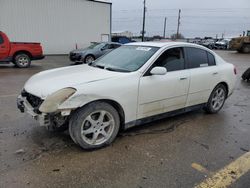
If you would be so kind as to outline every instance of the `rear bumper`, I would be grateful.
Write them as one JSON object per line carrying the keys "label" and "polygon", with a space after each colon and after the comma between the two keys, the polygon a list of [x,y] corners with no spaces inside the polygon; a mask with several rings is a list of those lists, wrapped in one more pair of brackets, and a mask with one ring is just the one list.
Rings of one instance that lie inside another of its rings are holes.
{"label": "rear bumper", "polygon": [[36,56],[31,58],[31,60],[40,60],[45,58],[45,56],[43,55],[39,56]]}
{"label": "rear bumper", "polygon": [[40,113],[42,114],[37,114],[34,110],[34,109],[31,105],[26,99],[27,98],[23,97],[20,95],[19,97],[18,95],[17,102],[17,108],[23,113],[27,113],[33,118],[38,121],[41,126],[50,126],[50,123],[51,125],[50,119],[48,114]]}

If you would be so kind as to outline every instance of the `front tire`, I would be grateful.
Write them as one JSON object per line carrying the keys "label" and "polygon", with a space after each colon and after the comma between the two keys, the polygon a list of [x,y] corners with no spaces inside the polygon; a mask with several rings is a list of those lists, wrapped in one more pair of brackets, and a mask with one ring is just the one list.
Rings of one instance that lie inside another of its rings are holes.
{"label": "front tire", "polygon": [[250,45],[244,44],[242,48],[242,52],[245,53],[250,53]]}
{"label": "front tire", "polygon": [[227,91],[226,87],[222,84],[218,84],[212,92],[207,103],[205,108],[204,108],[206,112],[210,114],[214,114],[219,112],[223,106],[227,97]]}
{"label": "front tire", "polygon": [[31,59],[30,58],[27,54],[23,53],[19,53],[21,54],[17,54],[14,58],[14,63],[17,67],[22,68],[27,68],[29,67],[31,63]]}
{"label": "front tire", "polygon": [[95,57],[92,55],[87,55],[84,60],[84,63],[88,64],[93,62],[94,60],[95,62]]}
{"label": "front tire", "polygon": [[120,125],[120,120],[119,115],[115,108],[109,104],[104,102],[95,102],[89,104],[82,108],[76,111],[71,118],[69,125],[70,135],[73,141],[78,144],[84,149],[88,150],[93,149],[97,149],[108,145],[112,143],[116,137],[119,131]]}

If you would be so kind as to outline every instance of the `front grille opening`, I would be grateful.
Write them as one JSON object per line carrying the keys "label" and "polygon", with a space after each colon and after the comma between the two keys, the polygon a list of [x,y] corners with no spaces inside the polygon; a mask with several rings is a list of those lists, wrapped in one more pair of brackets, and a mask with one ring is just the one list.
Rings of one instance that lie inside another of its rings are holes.
{"label": "front grille opening", "polygon": [[44,101],[40,98],[25,91],[22,91],[22,96],[25,97],[26,97],[26,99],[34,109],[37,109],[35,110],[39,109],[40,106],[43,102]]}

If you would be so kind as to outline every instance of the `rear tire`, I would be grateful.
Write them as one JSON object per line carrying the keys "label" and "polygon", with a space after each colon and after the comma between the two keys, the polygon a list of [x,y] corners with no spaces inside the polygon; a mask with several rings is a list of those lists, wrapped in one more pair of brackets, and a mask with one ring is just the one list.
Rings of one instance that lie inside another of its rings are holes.
{"label": "rear tire", "polygon": [[76,111],[72,116],[69,123],[69,129],[70,135],[73,141],[81,146],[83,149],[88,150],[97,149],[109,145],[113,142],[117,135],[119,131],[120,125],[120,120],[119,115],[115,108],[109,104],[104,102],[94,102]]}
{"label": "rear tire", "polygon": [[250,80],[250,68],[248,68],[242,75],[242,80],[246,81]]}
{"label": "rear tire", "polygon": [[31,59],[30,59],[29,55],[28,55],[24,53],[21,53],[17,54],[14,58],[14,64],[19,68],[27,68],[29,67],[31,63]]}
{"label": "rear tire", "polygon": [[227,97],[227,91],[226,87],[222,84],[220,84],[216,86],[212,92],[206,105],[204,109],[207,113],[212,114],[218,113],[220,111],[224,104]]}

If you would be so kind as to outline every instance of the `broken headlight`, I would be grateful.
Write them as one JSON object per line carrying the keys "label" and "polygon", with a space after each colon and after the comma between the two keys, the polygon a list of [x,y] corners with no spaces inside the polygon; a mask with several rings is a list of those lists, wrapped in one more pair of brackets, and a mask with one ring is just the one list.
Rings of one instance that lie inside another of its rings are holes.
{"label": "broken headlight", "polygon": [[64,88],[48,96],[45,100],[41,105],[39,109],[39,111],[43,112],[44,113],[51,113],[57,111],[58,107],[70,97],[76,92],[76,89],[72,88]]}

